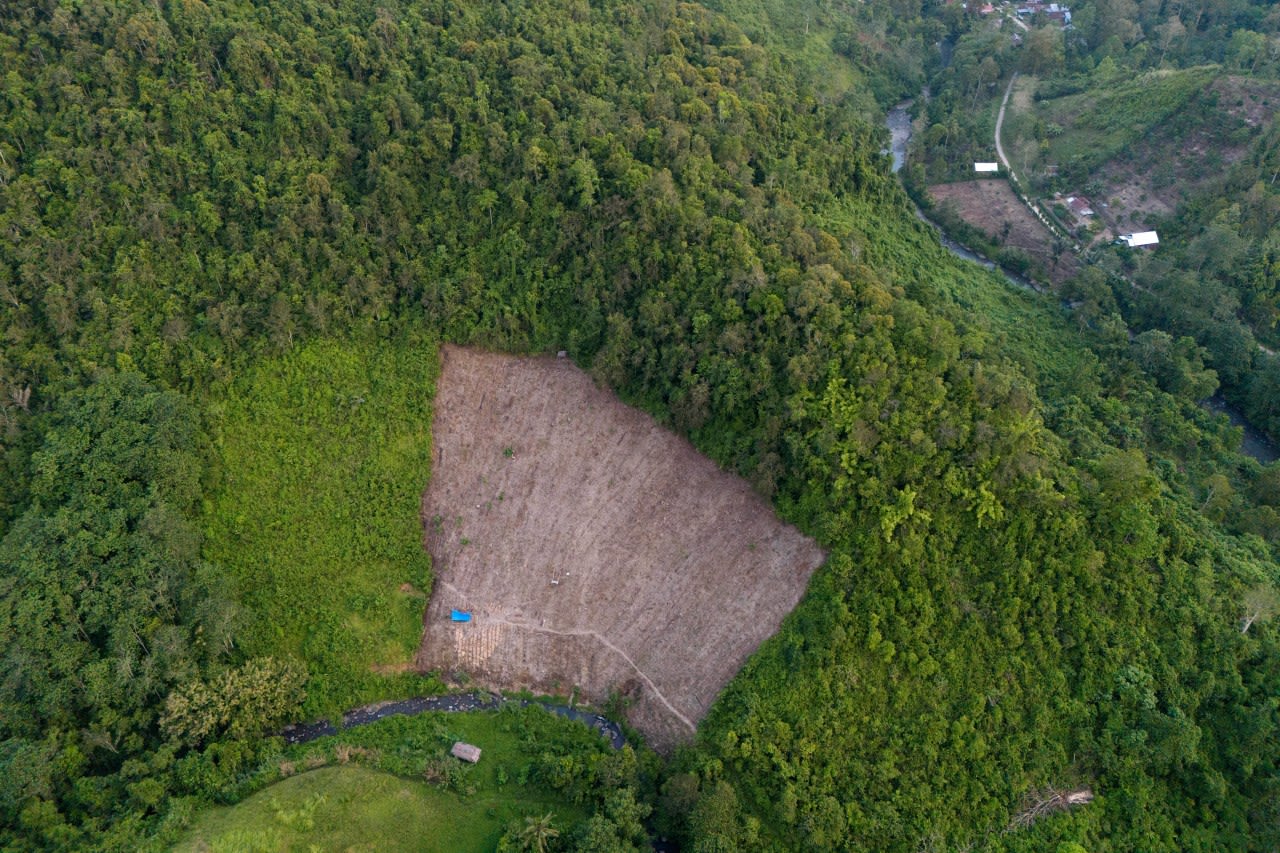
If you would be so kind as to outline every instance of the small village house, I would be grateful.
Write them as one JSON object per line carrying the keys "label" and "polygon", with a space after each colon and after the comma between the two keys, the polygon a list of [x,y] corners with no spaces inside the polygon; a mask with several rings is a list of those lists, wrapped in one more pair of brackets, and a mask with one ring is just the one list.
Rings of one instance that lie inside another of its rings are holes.
{"label": "small village house", "polygon": [[1078,218],[1082,218],[1094,216],[1095,212],[1091,204],[1088,199],[1082,196],[1068,196],[1065,200],[1066,207]]}
{"label": "small village house", "polygon": [[1027,2],[1017,6],[1016,14],[1021,17],[1040,15],[1065,27],[1071,24],[1071,12],[1068,6],[1059,3]]}

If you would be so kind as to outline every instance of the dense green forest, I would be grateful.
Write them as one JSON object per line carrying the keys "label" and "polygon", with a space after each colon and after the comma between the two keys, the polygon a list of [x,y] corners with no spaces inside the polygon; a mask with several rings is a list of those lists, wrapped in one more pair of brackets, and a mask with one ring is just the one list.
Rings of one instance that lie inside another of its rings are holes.
{"label": "dense green forest", "polygon": [[[727,689],[691,745],[662,764],[651,752],[606,754],[570,734],[536,731],[511,785],[537,804],[550,787],[578,822],[554,843],[582,850],[638,850],[640,822],[696,851],[768,849],[1265,850],[1280,844],[1276,569],[1280,471],[1236,454],[1240,434],[1194,405],[1206,368],[1198,354],[1151,335],[1133,346],[1104,280],[1082,282],[1075,312],[950,257],[919,221],[889,168],[877,111],[923,81],[936,40],[965,21],[905,0],[842,4],[524,3],[308,1],[46,2],[0,7],[0,402],[4,463],[0,476],[0,847],[123,850],[170,844],[203,806],[240,800],[295,760],[271,734],[289,719],[428,688],[423,678],[370,676],[368,662],[406,653],[415,598],[432,580],[420,543],[415,490],[425,485],[436,342],[450,340],[522,352],[560,350],[745,478],[831,553],[798,609]],[[444,734],[374,729],[337,749],[380,769],[468,789],[428,773]],[[1190,58],[1219,43],[1216,5],[1186,39]],[[408,598],[380,601],[365,581],[401,577]],[[1094,801],[1068,809],[1056,794],[1086,788]],[[301,614],[266,623],[282,607],[313,609]]]}

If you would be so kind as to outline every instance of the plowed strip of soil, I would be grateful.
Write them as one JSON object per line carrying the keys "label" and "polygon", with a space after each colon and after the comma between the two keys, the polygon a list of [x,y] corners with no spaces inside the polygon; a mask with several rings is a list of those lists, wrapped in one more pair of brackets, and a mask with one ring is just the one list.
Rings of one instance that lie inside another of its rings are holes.
{"label": "plowed strip of soil", "polygon": [[[422,518],[437,577],[417,662],[422,669],[465,673],[489,687],[567,692],[575,687],[599,702],[615,689],[632,698],[631,722],[661,748],[688,738],[725,684],[798,601],[824,555],[815,543],[781,522],[744,481],[719,469],[690,445],[597,386],[567,359],[515,357],[445,346],[435,406],[433,479],[423,499]],[[453,608],[470,612],[471,622],[451,622]]]}
{"label": "plowed strip of soil", "polygon": [[1078,265],[1070,251],[1062,252],[1055,262],[1053,249],[1054,235],[1028,210],[1004,179],[975,180],[929,186],[928,191],[938,206],[951,204],[962,219],[1008,247],[1022,250],[1040,263],[1055,283],[1060,283],[1078,272]]}

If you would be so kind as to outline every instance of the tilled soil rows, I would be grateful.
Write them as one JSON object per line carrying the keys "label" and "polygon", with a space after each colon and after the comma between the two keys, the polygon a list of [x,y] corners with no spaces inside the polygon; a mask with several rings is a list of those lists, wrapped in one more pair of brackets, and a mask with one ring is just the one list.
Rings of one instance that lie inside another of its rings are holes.
{"label": "tilled soil rows", "polygon": [[[445,346],[435,406],[433,476],[421,506],[425,537],[437,576],[416,664],[449,676],[461,673],[489,687],[580,694],[599,702],[616,690],[631,699],[630,721],[661,749],[689,738],[719,692],[797,603],[824,554],[814,542],[776,518],[768,504],[741,479],[720,470],[688,443],[594,383],[567,359],[517,357]],[[452,621],[454,609],[470,613],[471,622]]]}

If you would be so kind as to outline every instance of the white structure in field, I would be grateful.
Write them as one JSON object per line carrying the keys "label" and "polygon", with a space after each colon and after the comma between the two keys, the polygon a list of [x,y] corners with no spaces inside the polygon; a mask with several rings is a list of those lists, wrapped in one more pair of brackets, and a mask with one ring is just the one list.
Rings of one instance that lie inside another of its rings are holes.
{"label": "white structure in field", "polygon": [[994,162],[974,162],[974,168],[975,172],[982,173],[994,173],[999,171],[999,164]]}
{"label": "white structure in field", "polygon": [[1157,232],[1153,231],[1148,231],[1119,236],[1119,241],[1131,248],[1157,245],[1159,242]]}

